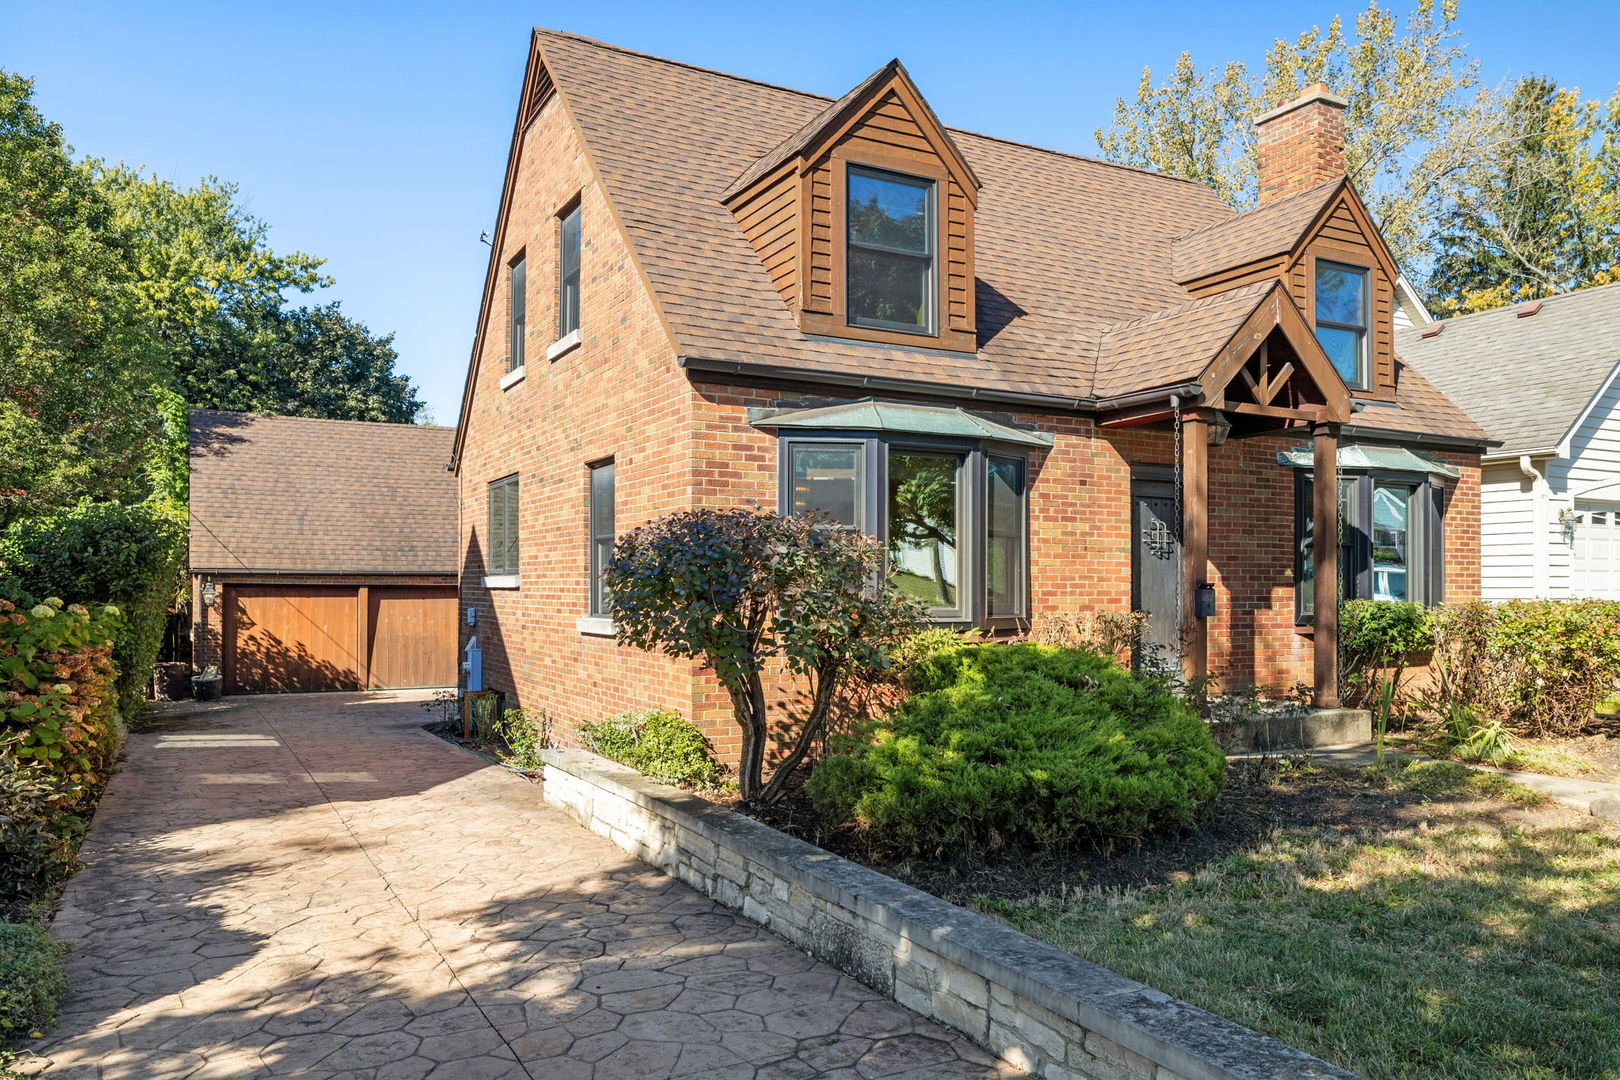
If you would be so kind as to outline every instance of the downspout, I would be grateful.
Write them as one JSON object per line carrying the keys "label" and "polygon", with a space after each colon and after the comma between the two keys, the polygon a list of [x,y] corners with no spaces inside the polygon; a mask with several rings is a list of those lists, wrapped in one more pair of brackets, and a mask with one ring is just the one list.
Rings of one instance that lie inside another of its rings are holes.
{"label": "downspout", "polygon": [[1530,455],[1520,455],[1518,462],[1521,474],[1532,482],[1532,538],[1533,584],[1534,595],[1538,598],[1546,598],[1549,593],[1549,522],[1547,513],[1549,505],[1549,491],[1545,476],[1536,468]]}

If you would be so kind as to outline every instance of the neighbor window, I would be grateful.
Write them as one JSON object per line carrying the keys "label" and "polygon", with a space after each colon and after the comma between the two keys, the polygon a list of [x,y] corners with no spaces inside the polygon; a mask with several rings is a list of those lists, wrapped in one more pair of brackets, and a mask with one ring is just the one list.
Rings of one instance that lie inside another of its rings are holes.
{"label": "neighbor window", "polygon": [[1353,388],[1364,389],[1370,386],[1368,352],[1368,273],[1366,269],[1319,260],[1315,263],[1315,316],[1317,337],[1327,355],[1345,382]]}
{"label": "neighbor window", "polygon": [[519,573],[519,479],[517,473],[489,483],[487,490],[487,518],[485,567],[487,576],[515,575]]}
{"label": "neighbor window", "polygon": [[1027,499],[1025,458],[990,454],[979,446],[854,435],[845,438],[783,439],[781,512],[790,513],[820,512],[834,525],[860,530],[876,537],[886,548],[892,582],[904,593],[922,602],[935,620],[969,622],[1028,616]]}
{"label": "neighbor window", "polygon": [[581,269],[581,205],[577,204],[561,216],[559,231],[558,303],[558,339],[565,337],[579,329]]}
{"label": "neighbor window", "polygon": [[526,259],[521,253],[509,266],[508,273],[509,299],[509,343],[508,370],[513,371],[525,366],[526,296]]}
{"label": "neighbor window", "polygon": [[590,591],[589,598],[589,615],[604,616],[609,614],[609,597],[604,578],[604,570],[611,556],[615,538],[615,465],[611,460],[593,465],[589,469],[589,506],[588,510]]}
{"label": "neighbor window", "polygon": [[[1339,478],[1339,590],[1341,598],[1404,601],[1434,605],[1443,600],[1443,489],[1426,478],[1404,475],[1355,474]],[[1298,480],[1296,499],[1297,576],[1296,609],[1302,622],[1314,613],[1313,481],[1303,473]]]}
{"label": "neighbor window", "polygon": [[847,174],[847,223],[846,274],[847,322],[856,326],[930,334],[934,325],[935,183],[929,180],[850,165]]}

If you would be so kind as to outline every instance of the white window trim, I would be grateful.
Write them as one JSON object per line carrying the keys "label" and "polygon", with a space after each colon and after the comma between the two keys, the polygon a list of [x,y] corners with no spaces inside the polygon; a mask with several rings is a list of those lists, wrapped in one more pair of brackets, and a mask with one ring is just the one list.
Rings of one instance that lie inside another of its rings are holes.
{"label": "white window trim", "polygon": [[572,331],[549,346],[546,352],[547,361],[555,361],[580,346],[582,340],[581,331],[577,328]]}
{"label": "white window trim", "polygon": [[507,575],[490,575],[482,577],[482,586],[487,589],[519,589],[521,582],[521,576],[517,573]]}
{"label": "white window trim", "polygon": [[616,637],[616,626],[611,617],[587,615],[576,618],[576,629],[580,634],[588,636]]}
{"label": "white window trim", "polygon": [[526,376],[526,366],[522,366],[511,370],[500,379],[499,387],[504,391],[523,381]]}

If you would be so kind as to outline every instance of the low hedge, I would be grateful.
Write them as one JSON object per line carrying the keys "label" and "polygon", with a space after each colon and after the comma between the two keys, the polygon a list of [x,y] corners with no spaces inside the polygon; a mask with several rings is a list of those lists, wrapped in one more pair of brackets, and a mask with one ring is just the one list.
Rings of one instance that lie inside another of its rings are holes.
{"label": "low hedge", "polygon": [[661,710],[646,710],[617,715],[602,721],[580,723],[580,734],[588,749],[595,753],[631,767],[654,780],[691,787],[714,787],[721,781],[721,772],[707,741],[697,728],[675,713]]}
{"label": "low hedge", "polygon": [[116,604],[126,615],[115,640],[114,659],[118,667],[118,705],[125,720],[136,718],[144,708],[151,669],[160,648],[168,613],[178,593],[187,533],[183,515],[157,501],[132,505],[87,502],[52,514],[16,521],[0,534],[0,578],[9,577],[24,592],[36,597],[68,597],[86,604]]}
{"label": "low hedge", "polygon": [[1216,798],[1224,775],[1225,759],[1201,719],[1160,681],[1138,676],[1093,651],[1036,644],[979,644],[947,649],[913,665],[909,677],[910,695],[889,715],[833,739],[833,752],[817,766],[806,787],[824,819],[856,825],[874,853],[909,857],[978,856],[1003,848],[1046,850],[1130,840],[1190,823]]}
{"label": "low hedge", "polygon": [[[0,923],[0,1042],[42,1031],[54,1023],[60,1002],[67,989],[67,977],[61,958],[66,948],[50,938],[45,928],[35,923]],[[0,1073],[5,1062],[0,1058]]]}

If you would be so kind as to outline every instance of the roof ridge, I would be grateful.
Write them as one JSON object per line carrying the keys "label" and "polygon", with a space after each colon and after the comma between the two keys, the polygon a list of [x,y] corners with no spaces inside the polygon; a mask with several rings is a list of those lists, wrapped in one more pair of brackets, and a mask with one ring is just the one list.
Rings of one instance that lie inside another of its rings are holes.
{"label": "roof ridge", "polygon": [[[1443,319],[1436,319],[1432,325],[1447,325],[1478,317],[1498,314],[1509,311],[1529,303],[1539,302],[1545,304],[1612,289],[1620,289],[1620,280],[1599,285],[1573,289],[1546,297],[1526,299],[1479,311],[1463,313]],[[1423,327],[1413,327],[1414,331]]]}
{"label": "roof ridge", "polygon": [[327,424],[356,424],[390,428],[437,431],[453,431],[454,425],[424,424],[415,422],[359,420],[345,418],[313,417],[290,414],[272,413],[244,410],[194,408],[189,410],[191,415],[206,414],[276,420],[293,420]]}
{"label": "roof ridge", "polygon": [[[800,96],[831,104],[843,100],[831,96],[707,67],[629,48],[578,34],[536,26],[535,33],[568,39],[617,53]],[[1213,190],[1204,182],[1080,153],[1062,150],[971,129],[942,125],[951,135],[966,135],[1069,159],[1107,167],[1167,181]]]}
{"label": "roof ridge", "polygon": [[1297,201],[1304,201],[1304,196],[1312,193],[1348,181],[1347,175],[1341,175],[1300,190],[1278,199],[1241,210],[1235,209],[1231,216],[1216,222],[1202,226],[1171,238],[1172,244],[1178,244],[1196,237],[1203,233],[1226,226],[1248,215],[1271,209]]}

